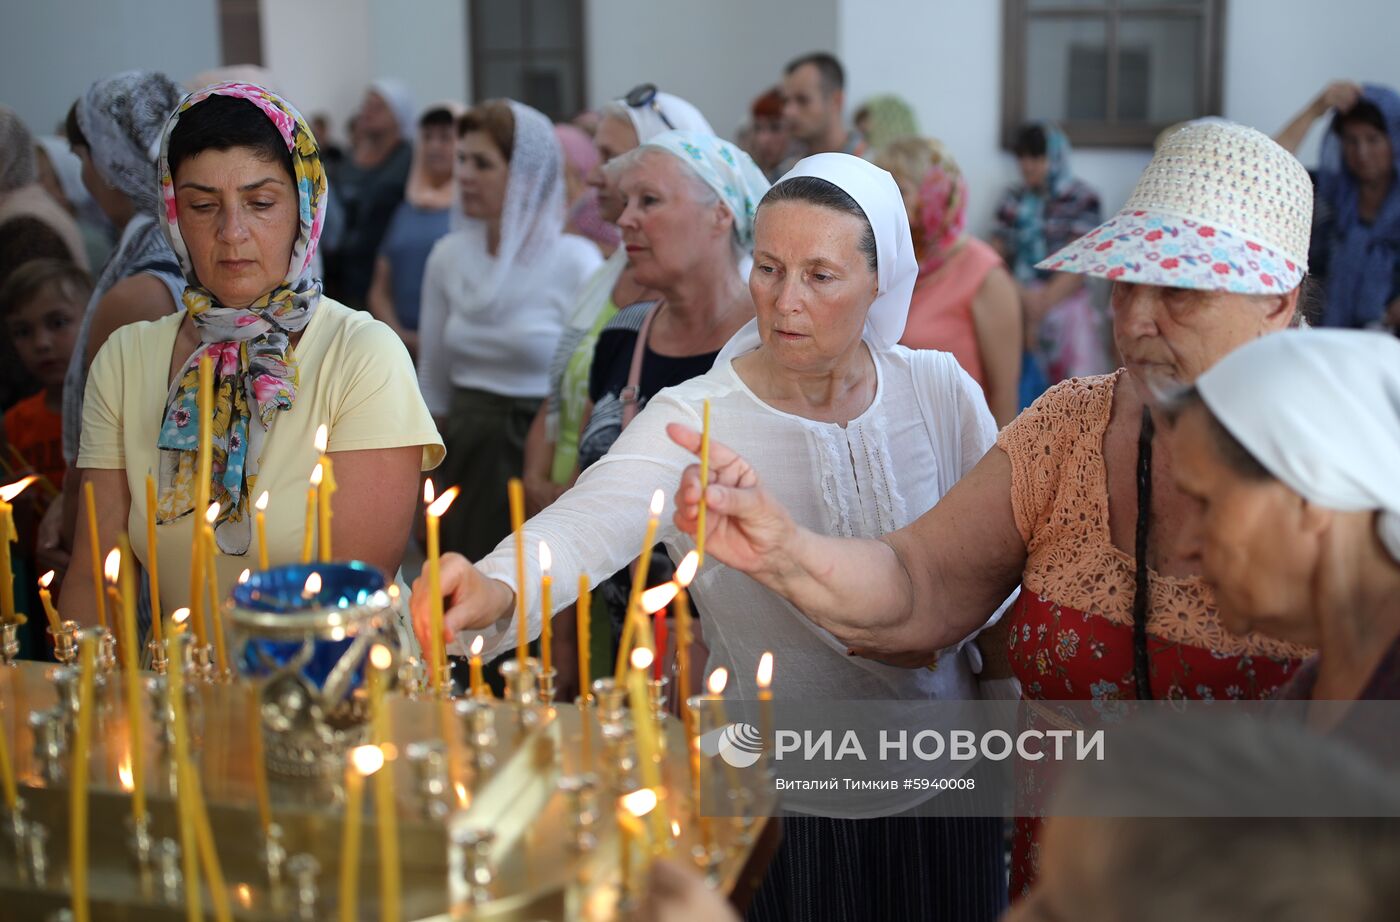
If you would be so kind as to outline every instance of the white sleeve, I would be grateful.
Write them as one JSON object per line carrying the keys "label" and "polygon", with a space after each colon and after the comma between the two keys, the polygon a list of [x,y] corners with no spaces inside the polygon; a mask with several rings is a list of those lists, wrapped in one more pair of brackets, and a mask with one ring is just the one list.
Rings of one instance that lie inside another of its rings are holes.
{"label": "white sleeve", "polygon": [[[552,555],[553,607],[557,611],[576,601],[579,575],[585,572],[593,586],[625,567],[641,553],[653,492],[660,490],[665,500],[655,542],[676,545],[692,540],[678,531],[672,522],[674,494],[682,472],[694,458],[671,441],[664,429],[669,422],[681,422],[697,428],[701,421],[690,400],[679,399],[663,390],[635,418],[604,457],[584,471],[574,487],[525,525],[526,584],[524,591],[529,638],[533,640],[542,631],[539,604],[540,573],[538,542],[547,541]],[[456,637],[451,652],[465,652],[478,633],[484,638],[483,654],[490,659],[511,648],[518,634],[514,612],[482,632],[464,632]],[[484,575],[518,589],[513,535],[476,565]]]}
{"label": "white sleeve", "polygon": [[448,238],[442,238],[433,248],[425,266],[420,305],[419,331],[418,372],[419,386],[428,409],[435,418],[441,418],[447,413],[452,389],[448,372],[448,361],[445,353],[444,334],[450,306],[448,302],[444,281],[445,273],[448,268]]}

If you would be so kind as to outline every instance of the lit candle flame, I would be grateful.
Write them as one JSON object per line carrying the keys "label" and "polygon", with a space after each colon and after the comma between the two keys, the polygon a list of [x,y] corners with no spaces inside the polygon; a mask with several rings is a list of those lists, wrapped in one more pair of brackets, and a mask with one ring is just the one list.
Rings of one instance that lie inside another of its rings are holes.
{"label": "lit candle flame", "polygon": [[190,609],[186,607],[175,609],[171,616],[171,622],[177,627],[182,625],[190,618]]}
{"label": "lit candle flame", "polygon": [[252,889],[248,883],[239,883],[235,889],[237,898],[241,906],[246,909],[251,908],[253,897]]}
{"label": "lit candle flame", "polygon": [[251,569],[246,568],[241,571],[237,579],[237,583],[241,585],[247,583],[251,576]]}
{"label": "lit candle flame", "polygon": [[19,481],[0,487],[0,500],[7,503],[12,501],[29,486],[38,479],[37,475],[30,475]]}
{"label": "lit candle flame", "polygon": [[649,788],[643,788],[625,795],[619,798],[621,805],[634,816],[641,817],[646,815],[657,806],[658,799],[655,791]]}
{"label": "lit candle flame", "polygon": [[650,505],[650,512],[651,516],[655,517],[660,515],[664,507],[664,494],[661,489],[657,489],[654,493]]}
{"label": "lit candle flame", "polygon": [[328,443],[328,426],[323,423],[317,428],[314,439],[314,447],[318,454],[325,454]]}
{"label": "lit candle flame", "polygon": [[760,689],[767,689],[771,686],[773,671],[773,654],[769,651],[765,651],[760,658],[756,676],[756,680]]}
{"label": "lit candle flame", "polygon": [[459,781],[454,784],[455,791],[460,805],[464,809],[470,805],[470,795],[465,785]]}
{"label": "lit candle flame", "polygon": [[323,467],[319,462],[313,469],[310,479],[310,483],[312,487],[320,487],[323,479]]}
{"label": "lit candle flame", "polygon": [[255,509],[261,512],[265,512],[267,508],[269,500],[269,492],[265,490],[261,494],[255,503]]}
{"label": "lit candle flame", "polygon": [[717,667],[710,675],[707,681],[707,687],[710,695],[716,697],[721,696],[727,684],[728,676],[728,670],[724,667]]}
{"label": "lit candle flame", "polygon": [[392,664],[392,654],[388,647],[382,644],[376,644],[370,651],[369,659],[371,664],[375,669],[381,670],[387,670]]}
{"label": "lit candle flame", "polygon": [[126,755],[118,766],[118,776],[119,782],[124,791],[131,792],[134,790],[134,778],[130,755]]}
{"label": "lit candle flame", "polygon": [[55,570],[50,570],[43,575],[38,581],[41,587],[45,589],[49,588],[55,576]]}
{"label": "lit candle flame", "polygon": [[400,597],[400,590],[398,584],[391,584],[387,589],[387,594],[389,597],[391,602],[397,603]]}
{"label": "lit candle flame", "polygon": [[654,657],[650,649],[646,647],[638,647],[633,650],[630,661],[634,669],[645,671],[651,666],[654,661]]}
{"label": "lit candle flame", "polygon": [[435,499],[428,508],[428,514],[436,518],[440,518],[447,510],[458,495],[460,491],[460,487],[454,486],[447,490],[440,496]]}
{"label": "lit candle flame", "polygon": [[352,764],[357,772],[363,776],[370,776],[382,768],[385,762],[384,754],[380,747],[373,745],[362,745],[352,750],[350,755]]}
{"label": "lit candle flame", "polygon": [[687,553],[676,569],[675,580],[678,585],[683,588],[688,587],[695,577],[699,564],[699,556],[697,551],[693,550]]}
{"label": "lit candle flame", "polygon": [[681,827],[679,822],[675,820],[672,820],[671,825],[671,829],[673,837],[679,838],[681,834]]}
{"label": "lit candle flame", "polygon": [[667,582],[642,592],[640,602],[643,612],[648,615],[653,614],[663,608],[676,598],[679,592],[679,587],[673,582]]}
{"label": "lit candle flame", "polygon": [[204,516],[207,523],[213,525],[217,519],[219,511],[219,502],[211,502]]}
{"label": "lit candle flame", "polygon": [[552,556],[546,541],[542,540],[539,543],[539,556],[540,564],[543,574],[547,576],[552,564]]}
{"label": "lit candle flame", "polygon": [[470,654],[474,657],[480,655],[484,646],[484,638],[481,634],[474,638],[470,648]]}
{"label": "lit candle flame", "polygon": [[119,577],[121,562],[121,553],[119,549],[113,548],[109,553],[105,559],[104,566],[104,574],[108,582],[115,584]]}
{"label": "lit candle flame", "polygon": [[308,598],[319,594],[322,588],[322,580],[319,572],[312,572],[307,578],[304,585],[303,595]]}
{"label": "lit candle flame", "polygon": [[426,478],[424,482],[423,493],[423,497],[425,506],[429,506],[433,503],[435,496],[435,488],[431,478]]}

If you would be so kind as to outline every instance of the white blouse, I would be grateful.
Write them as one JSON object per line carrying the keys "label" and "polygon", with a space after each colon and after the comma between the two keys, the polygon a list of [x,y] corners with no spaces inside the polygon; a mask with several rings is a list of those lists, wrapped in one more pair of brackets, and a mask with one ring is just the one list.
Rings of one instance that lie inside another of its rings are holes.
{"label": "white blouse", "polygon": [[[538,541],[547,540],[553,556],[554,604],[561,609],[575,600],[578,574],[586,571],[594,585],[624,567],[640,553],[652,494],[659,487],[668,499],[656,537],[678,561],[695,543],[672,524],[673,496],[683,470],[696,459],[671,441],[664,429],[672,421],[699,428],[703,399],[711,400],[712,437],[742,453],[799,525],[826,535],[873,538],[906,526],[929,508],[977,463],[994,442],[995,428],[980,389],[949,353],[896,349],[876,354],[877,394],[870,407],[845,427],[806,419],[776,409],[756,397],[727,361],[706,374],[656,395],[625,431],[608,454],[584,472],[575,487],[526,525],[529,637],[540,632]],[[730,695],[752,699],[756,694],[755,670],[762,651],[773,650],[776,659],[775,698],[893,700],[978,697],[967,654],[941,657],[937,669],[903,669],[848,655],[845,646],[786,602],[747,576],[709,558],[690,588],[710,653],[708,668],[726,666],[731,673]],[[514,543],[509,537],[478,565],[482,572],[515,588]],[[514,615],[483,632],[487,650],[494,655],[511,648],[516,636]],[[463,652],[476,634],[467,632],[456,639]]]}
{"label": "white blouse", "polygon": [[509,397],[542,398],[548,393],[548,366],[580,287],[603,262],[597,247],[582,237],[563,233],[551,250],[534,262],[508,274],[489,304],[483,304],[460,279],[491,279],[495,259],[486,250],[481,234],[458,230],[437,241],[425,265],[419,328],[418,380],[425,400],[434,417],[447,413],[453,388],[471,388]]}

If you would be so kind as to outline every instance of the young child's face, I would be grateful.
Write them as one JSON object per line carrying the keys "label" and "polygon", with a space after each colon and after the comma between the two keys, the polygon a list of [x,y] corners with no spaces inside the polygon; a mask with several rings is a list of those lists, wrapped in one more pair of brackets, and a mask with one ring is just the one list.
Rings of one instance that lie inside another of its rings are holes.
{"label": "young child's face", "polygon": [[57,287],[50,285],[5,317],[5,324],[15,350],[29,375],[46,388],[61,386],[77,337],[80,306],[72,303]]}

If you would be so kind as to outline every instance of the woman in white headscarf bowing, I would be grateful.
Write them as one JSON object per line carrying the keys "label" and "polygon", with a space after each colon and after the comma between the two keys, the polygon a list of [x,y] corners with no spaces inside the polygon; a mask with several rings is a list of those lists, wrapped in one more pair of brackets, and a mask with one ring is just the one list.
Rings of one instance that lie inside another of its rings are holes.
{"label": "woman in white headscarf bowing", "polygon": [[[900,191],[890,174],[854,156],[829,152],[807,158],[765,194],[753,218],[753,267],[748,286],[757,315],[723,348],[711,371],[654,395],[603,457],[585,470],[574,487],[526,526],[528,563],[525,587],[517,586],[508,545],[474,567],[455,557],[443,561],[449,639],[467,641],[479,631],[492,651],[508,648],[514,635],[515,592],[524,591],[531,637],[540,631],[536,547],[547,540],[559,579],[554,605],[573,602],[573,574],[607,577],[634,556],[643,539],[649,500],[657,489],[668,492],[693,459],[667,435],[668,426],[699,427],[704,400],[710,400],[713,437],[741,449],[805,526],[829,535],[876,537],[906,525],[929,508],[994,444],[994,424],[978,387],[950,354],[899,347],[918,267]],[[994,919],[1005,904],[1000,819],[894,817],[928,797],[896,790],[859,801],[860,820],[808,816],[784,820],[784,843],[753,908],[763,918],[804,918],[797,904],[846,909],[843,918],[921,918]],[[774,698],[800,701],[957,699],[978,697],[969,648],[940,657],[935,668],[905,669],[847,655],[847,648],[768,589],[736,570],[707,557],[692,587],[712,665],[729,668],[733,692],[742,699],[756,696],[755,670],[765,650],[777,656]],[[675,561],[695,546],[666,512],[657,537]],[[783,804],[796,812],[830,813],[831,804],[797,792]],[[414,593],[414,621],[420,637],[427,638],[427,597]]]}
{"label": "woman in white headscarf bowing", "polygon": [[[1277,697],[1321,701],[1390,700],[1400,698],[1400,479],[1395,475],[1400,454],[1400,342],[1387,335],[1363,331],[1309,330],[1280,332],[1240,348],[1201,376],[1176,409],[1174,474],[1180,489],[1198,501],[1199,518],[1188,532],[1207,582],[1214,588],[1223,624],[1238,635],[1253,631],[1319,650],[1303,664]],[[1361,733],[1359,743],[1387,745],[1389,758],[1400,756],[1393,733]]]}
{"label": "woman in white headscarf bowing", "polygon": [[443,547],[477,560],[510,532],[506,483],[522,474],[524,438],[547,390],[547,369],[578,288],[602,262],[598,249],[584,238],[563,234],[564,200],[562,156],[549,120],[540,112],[512,100],[490,100],[467,112],[457,123],[457,197],[454,230],[435,244],[425,267],[419,322],[419,375],[422,392],[446,440],[448,455],[442,483],[460,485],[464,494],[443,520]]}

